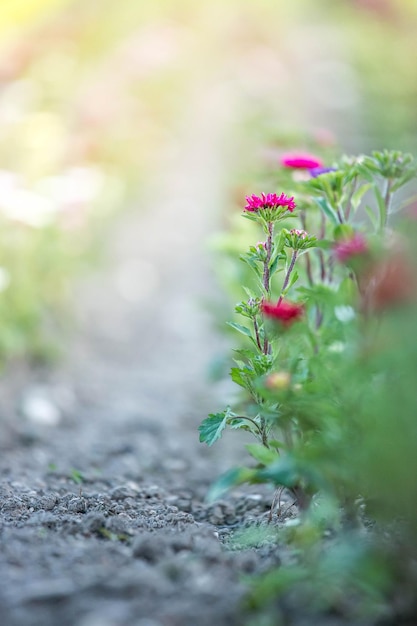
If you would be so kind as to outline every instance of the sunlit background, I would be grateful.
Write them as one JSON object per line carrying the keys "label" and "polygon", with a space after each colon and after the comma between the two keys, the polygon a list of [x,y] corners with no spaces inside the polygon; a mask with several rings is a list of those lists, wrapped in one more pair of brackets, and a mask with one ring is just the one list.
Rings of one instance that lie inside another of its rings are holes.
{"label": "sunlit background", "polygon": [[[2,0],[0,10],[0,352],[3,358],[18,355],[49,356],[48,335],[67,308],[70,280],[85,264],[102,233],[127,210],[140,205],[136,200],[150,188],[170,196],[171,170],[189,149],[194,133],[203,147],[215,136],[221,170],[216,179],[225,191],[221,197],[212,188],[199,190],[219,202],[216,211],[226,210],[228,200],[245,187],[244,174],[264,159],[273,160],[282,147],[305,148],[312,142],[351,153],[386,147],[415,151],[417,132],[417,3],[411,0],[196,0]],[[129,297],[135,270],[122,275],[122,292]],[[198,158],[190,179],[208,164]]]}

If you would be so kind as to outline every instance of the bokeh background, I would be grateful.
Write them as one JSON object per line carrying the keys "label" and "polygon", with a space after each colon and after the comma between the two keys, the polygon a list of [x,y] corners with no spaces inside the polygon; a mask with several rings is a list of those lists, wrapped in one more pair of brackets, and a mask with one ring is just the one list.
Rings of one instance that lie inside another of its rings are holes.
{"label": "bokeh background", "polygon": [[[281,147],[308,148],[312,142],[351,153],[387,147],[415,151],[417,136],[417,2],[411,0],[159,0],[1,0],[0,17],[0,352],[3,359],[25,355],[40,359],[51,357],[50,337],[64,324],[71,299],[71,279],[89,262],[124,210],[141,209],[139,198],[156,190],[171,194],[186,194],[187,158],[193,136],[217,137],[216,149],[221,165],[216,189],[200,187],[199,195],[213,198],[204,210],[213,210],[218,216],[245,188],[245,172],[249,179],[264,160],[274,160]],[[185,185],[170,192],[170,171],[183,158]],[[134,288],[134,271],[122,280],[122,296]],[[211,167],[210,163],[197,158],[195,168]],[[203,210],[195,198],[195,211]]]}

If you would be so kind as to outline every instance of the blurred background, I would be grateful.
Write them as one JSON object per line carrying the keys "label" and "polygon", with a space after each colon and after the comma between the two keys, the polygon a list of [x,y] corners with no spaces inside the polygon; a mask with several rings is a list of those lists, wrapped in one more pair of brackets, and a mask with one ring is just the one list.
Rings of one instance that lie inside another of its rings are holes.
{"label": "blurred background", "polygon": [[[385,148],[415,151],[417,132],[417,2],[409,0],[171,0],[1,0],[0,15],[0,354],[3,359],[25,356],[42,359],[51,357],[50,337],[64,324],[71,299],[71,279],[90,262],[124,210],[141,209],[139,198],[158,192],[161,199],[177,196],[176,209],[190,202],[187,188],[197,178],[200,182],[191,210],[214,211],[218,219],[245,183],[245,173],[257,168],[262,159],[273,160],[281,148],[306,148],[313,142],[350,153]],[[175,228],[201,243],[205,232],[187,231],[190,210],[182,221],[167,220],[171,235],[175,240]],[[137,270],[150,271],[143,264],[124,273],[118,286],[129,301]],[[217,166],[216,176],[202,176],[200,170]],[[179,175],[180,167],[183,184],[176,188],[171,178]],[[193,136],[200,147],[198,154],[193,152]],[[211,149],[208,162],[201,155]]]}

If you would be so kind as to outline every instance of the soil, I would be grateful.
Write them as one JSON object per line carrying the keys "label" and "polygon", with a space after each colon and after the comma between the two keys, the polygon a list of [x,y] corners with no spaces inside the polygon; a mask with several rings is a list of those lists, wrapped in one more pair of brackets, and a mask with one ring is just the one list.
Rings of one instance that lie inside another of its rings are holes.
{"label": "soil", "polygon": [[227,549],[227,539],[237,529],[258,522],[266,524],[273,493],[267,489],[238,489],[220,501],[208,504],[206,497],[211,483],[226,469],[242,462],[245,438],[234,432],[211,449],[198,442],[198,425],[208,412],[222,408],[231,391],[228,385],[214,384],[208,380],[207,366],[228,348],[223,338],[214,332],[205,303],[219,297],[206,250],[207,237],[218,225],[217,205],[221,197],[224,168],[222,145],[229,110],[199,98],[193,109],[193,125],[185,124],[176,154],[166,161],[164,171],[135,210],[128,212],[110,235],[106,266],[85,279],[74,295],[78,323],[64,360],[57,367],[44,370],[17,363],[3,374],[0,401],[1,454],[0,461],[0,624],[7,626],[202,626],[243,624],[242,600],[247,589],[242,576],[276,565],[281,559],[274,544],[239,550]]}

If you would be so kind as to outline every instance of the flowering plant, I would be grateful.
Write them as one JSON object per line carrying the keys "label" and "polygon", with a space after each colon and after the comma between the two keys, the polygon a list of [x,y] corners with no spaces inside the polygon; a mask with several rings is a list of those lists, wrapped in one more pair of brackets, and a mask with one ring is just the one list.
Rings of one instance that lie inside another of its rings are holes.
{"label": "flowering plant", "polygon": [[[324,489],[334,495],[343,493],[343,501],[347,511],[359,493],[348,494],[350,477],[342,477],[329,459],[322,463],[316,459],[319,450],[329,452],[327,439],[342,442],[352,424],[344,420],[332,419],[339,399],[329,385],[336,372],[341,372],[360,355],[368,341],[366,333],[375,334],[376,317],[394,305],[411,301],[415,282],[412,265],[404,256],[393,249],[391,223],[399,207],[394,198],[395,192],[415,177],[416,164],[411,156],[388,151],[363,157],[343,158],[326,168],[319,157],[282,158],[282,169],[317,167],[306,180],[286,182],[284,191],[248,195],[242,214],[263,230],[267,240],[251,246],[239,257],[250,271],[245,277],[247,283],[243,288],[247,298],[236,305],[235,312],[243,321],[233,320],[228,323],[244,340],[236,349],[230,376],[242,390],[233,409],[229,406],[223,411],[211,414],[200,426],[200,440],[212,446],[227,427],[249,431],[259,442],[247,448],[258,464],[255,468],[240,468],[230,471],[213,489],[214,495],[236,483],[265,481],[289,489],[300,510],[308,509],[313,496]],[[407,286],[401,285],[400,275],[407,278]],[[299,223],[296,228],[288,224],[295,219]]]}
{"label": "flowering plant", "polygon": [[[241,394],[223,411],[209,415],[200,425],[200,440],[212,446],[227,428],[247,430],[258,442],[246,446],[256,464],[234,468],[218,479],[211,491],[212,499],[241,482],[268,482],[276,488],[268,521],[286,522],[279,503],[284,488],[299,516],[299,527],[290,537],[295,550],[293,566],[272,571],[254,585],[249,606],[264,609],[265,601],[290,587],[308,603],[311,593],[321,606],[339,610],[340,596],[348,593],[365,601],[377,615],[386,610],[386,591],[408,607],[404,589],[415,589],[417,582],[414,565],[417,555],[416,482],[411,477],[417,473],[415,416],[417,409],[414,378],[417,359],[415,324],[417,308],[417,225],[414,198],[398,200],[397,191],[416,179],[416,161],[409,155],[386,151],[353,158],[343,157],[326,169],[317,157],[317,170],[307,172],[312,163],[285,160],[277,170],[282,185],[280,192],[249,196],[242,215],[264,231],[266,238],[238,256],[247,270],[241,277],[246,298],[235,306],[236,319],[228,323],[242,339],[235,349],[231,377]],[[390,531],[390,545],[375,532],[365,542],[363,532],[354,530],[363,523],[363,510],[381,525],[382,533]],[[341,577],[335,575],[334,565],[343,554],[342,572],[348,557],[351,570]],[[399,512],[388,505],[387,489],[397,497]],[[327,544],[323,530],[335,534],[332,549]],[[305,581],[326,580],[326,585],[313,584],[310,593]],[[306,168],[307,176],[295,176],[299,168]],[[404,217],[396,213],[409,205]]]}
{"label": "flowering plant", "polygon": [[[305,594],[305,580],[326,579],[328,566],[332,574],[327,585],[313,588],[322,605],[337,609],[339,589],[378,599],[376,613],[384,606],[381,592],[405,594],[395,586],[398,571],[404,584],[414,589],[417,582],[412,564],[417,556],[416,513],[409,495],[416,494],[415,482],[409,477],[417,472],[415,416],[417,408],[413,377],[416,362],[415,319],[417,308],[417,227],[413,198],[398,200],[397,191],[416,178],[416,161],[409,155],[386,151],[353,158],[343,157],[326,169],[317,157],[317,168],[300,179],[295,170],[312,166],[304,160],[284,162],[277,170],[284,191],[248,196],[243,215],[264,231],[266,238],[238,256],[248,270],[242,277],[246,298],[235,306],[236,319],[228,323],[243,338],[236,348],[230,376],[240,389],[240,395],[223,411],[209,415],[200,425],[200,440],[212,446],[227,428],[247,430],[258,442],[246,446],[256,465],[234,468],[220,478],[210,491],[213,499],[234,485],[246,482],[268,482],[277,488],[268,520],[273,520],[276,504],[284,487],[301,515],[300,530],[292,536],[297,556],[289,573],[279,569],[257,582],[250,600],[252,608],[263,604],[290,583]],[[333,564],[341,550],[346,556],[364,505],[375,521],[398,525],[397,516],[387,504],[387,485],[400,503],[401,528],[389,545],[375,534],[365,544],[360,533],[355,535],[356,550],[348,553],[352,568],[351,578],[335,578]],[[348,529],[339,534],[331,551],[320,538],[324,528],[333,532],[342,527]],[[379,578],[369,578],[383,560],[385,568]],[[411,205],[404,220],[397,211]],[[280,505],[275,520],[283,521]]]}

